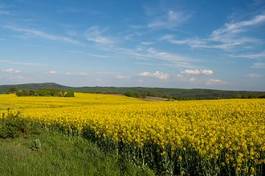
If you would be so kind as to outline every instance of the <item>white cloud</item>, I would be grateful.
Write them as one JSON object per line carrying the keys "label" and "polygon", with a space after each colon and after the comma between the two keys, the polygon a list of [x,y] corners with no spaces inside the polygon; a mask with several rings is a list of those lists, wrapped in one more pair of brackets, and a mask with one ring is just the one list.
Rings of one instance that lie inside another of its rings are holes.
{"label": "white cloud", "polygon": [[116,79],[127,79],[128,77],[129,76],[122,75],[118,75],[117,74]]}
{"label": "white cloud", "polygon": [[89,74],[85,72],[81,72],[77,73],[79,76],[88,76]]}
{"label": "white cloud", "polygon": [[65,72],[65,75],[72,76],[87,76],[90,75],[86,72]]}
{"label": "white cloud", "polygon": [[69,37],[68,37],[61,35],[56,35],[52,34],[42,31],[34,29],[27,28],[23,28],[14,26],[6,25],[8,26],[4,26],[4,28],[8,29],[13,31],[22,33],[26,35],[38,37],[46,39],[55,41],[59,41],[68,43],[77,44],[81,44],[80,42],[76,40]]}
{"label": "white cloud", "polygon": [[[62,75],[71,76],[86,76],[93,75],[86,72],[72,72],[68,71],[66,72],[59,73]],[[58,74],[58,72],[54,70],[50,70],[49,72],[48,70],[48,74],[53,75]]]}
{"label": "white cloud", "polygon": [[221,28],[214,31],[213,30],[212,36],[213,38],[218,39],[222,38],[224,36],[239,33],[246,31],[248,28],[257,26],[258,25],[265,23],[265,14],[262,14],[258,15],[249,20],[246,20],[237,22],[233,22],[227,23]]}
{"label": "white cloud", "polygon": [[204,82],[207,77],[208,79],[208,77],[213,75],[214,73],[214,71],[210,69],[186,69],[180,72],[180,73],[176,75],[179,80],[183,81],[187,82],[186,81],[194,83],[197,82],[199,84],[200,82]]}
{"label": "white cloud", "polygon": [[96,42],[94,43],[105,45],[111,45],[115,43],[113,39],[109,37],[103,35],[103,34],[105,31],[105,29],[101,29],[97,26],[93,26],[89,28],[88,29],[85,34],[86,36],[87,41]]}
{"label": "white cloud", "polygon": [[189,58],[185,56],[179,55],[175,53],[168,52],[159,50],[156,49],[151,47],[149,48],[138,50],[140,49],[132,49],[126,48],[114,47],[110,49],[107,49],[111,52],[117,52],[115,53],[126,55],[127,57],[131,57],[135,59],[142,60],[150,60],[150,61],[154,60],[166,62],[170,64],[172,66],[179,68],[192,68],[192,59]]}
{"label": "white cloud", "polygon": [[251,59],[265,59],[265,51],[261,51],[263,52],[254,53],[248,54],[250,53],[246,54],[248,53],[243,54],[239,54],[229,55],[232,57],[244,58]]}
{"label": "white cloud", "polygon": [[226,84],[226,82],[222,80],[218,79],[210,79],[205,83],[208,85],[213,85]]}
{"label": "white cloud", "polygon": [[146,77],[156,78],[162,80],[167,80],[169,78],[169,74],[158,71],[154,71],[156,72],[143,72],[139,74],[139,76]]}
{"label": "white cloud", "polygon": [[1,9],[0,10],[0,16],[2,15],[5,16],[3,15],[7,16],[5,15],[11,15],[10,11],[5,10]]}
{"label": "white cloud", "polygon": [[196,78],[194,77],[188,78],[188,81],[191,82],[195,82],[196,80]]}
{"label": "white cloud", "polygon": [[255,63],[251,66],[251,68],[258,69],[265,69],[265,63],[259,62]]}
{"label": "white cloud", "polygon": [[193,48],[207,47],[207,43],[208,41],[203,39],[197,38],[186,39],[180,40],[175,39],[174,36],[170,35],[166,35],[160,38],[162,39],[159,40],[170,42],[168,43],[179,45],[187,45]]}
{"label": "white cloud", "polygon": [[11,15],[11,13],[7,8],[7,7],[1,4],[0,5],[0,16],[7,16]]}
{"label": "white cloud", "polygon": [[178,45],[185,45],[189,46],[193,48],[212,48],[226,50],[230,50],[234,48],[243,47],[250,47],[254,45],[261,44],[263,43],[263,41],[259,39],[250,37],[242,36],[240,34],[247,31],[251,28],[264,24],[265,24],[265,14],[261,14],[256,16],[249,20],[245,20],[237,22],[230,22],[225,24],[224,26],[213,31],[208,37],[204,38],[197,38],[179,39],[175,39],[174,36],[170,35],[166,35],[161,38],[161,40],[164,40],[169,42],[170,43]]}
{"label": "white cloud", "polygon": [[190,15],[185,14],[182,12],[178,11],[168,10],[167,13],[161,16],[157,17],[148,24],[148,27],[154,29],[159,29],[166,28],[168,29],[176,27],[182,24],[190,18]]}
{"label": "white cloud", "polygon": [[264,76],[256,73],[250,73],[246,75],[248,76],[246,77],[253,78],[260,78]]}
{"label": "white cloud", "polygon": [[111,56],[102,54],[97,54],[90,52],[88,52],[80,50],[70,50],[67,52],[75,54],[80,54],[85,55],[91,57],[103,58],[107,58]]}
{"label": "white cloud", "polygon": [[22,71],[12,68],[8,68],[6,69],[2,69],[1,72],[10,73],[15,73],[16,74],[21,72]]}
{"label": "white cloud", "polygon": [[222,44],[220,45],[216,45],[223,49],[227,49],[239,46],[246,45],[244,44],[258,43],[259,41],[260,40],[248,37],[242,37],[237,34],[239,34],[243,32],[246,32],[250,28],[255,27],[259,25],[261,25],[265,23],[265,14],[260,14],[248,20],[245,20],[237,22],[231,22],[227,23],[222,27],[216,30],[211,33],[210,38],[213,41],[219,42]]}
{"label": "white cloud", "polygon": [[178,55],[177,54],[163,51],[160,51],[154,48],[149,48],[145,51],[144,56],[151,58],[154,58],[158,60],[169,61],[167,62],[173,63],[179,67],[187,67],[185,68],[191,67],[191,63],[190,65],[191,60],[188,58],[184,56]]}
{"label": "white cloud", "polygon": [[143,45],[147,45],[145,46],[152,45],[154,44],[154,42],[143,41],[139,44]]}
{"label": "white cloud", "polygon": [[71,72],[65,72],[65,75],[73,75],[73,73]]}
{"label": "white cloud", "polygon": [[49,74],[53,75],[57,73],[58,72],[54,70],[50,70],[49,72],[48,70],[48,74]]}
{"label": "white cloud", "polygon": [[209,69],[185,69],[185,70],[181,72],[181,74],[195,76],[202,76],[202,75],[206,76],[213,75],[214,73],[214,71]]}
{"label": "white cloud", "polygon": [[244,46],[249,47],[250,44],[258,44],[263,42],[261,40],[248,37],[243,37],[237,38],[230,36],[232,37],[221,38],[221,37],[218,39],[213,39],[212,37],[208,38],[197,38],[179,39],[175,39],[174,36],[170,35],[166,35],[161,38],[162,41],[166,41],[172,44],[179,45],[186,45],[192,48],[204,48],[215,49],[230,50],[237,47]]}
{"label": "white cloud", "polygon": [[144,33],[145,33],[147,32],[139,31],[135,31],[138,29],[133,29],[133,31],[129,30],[130,31],[125,31],[125,32],[124,34],[120,33],[120,34],[124,40],[130,41],[134,41],[136,38],[140,38],[142,37]]}
{"label": "white cloud", "polygon": [[14,65],[30,66],[43,66],[43,64],[37,63],[24,62],[20,62],[9,60],[1,60],[0,58],[0,63],[2,63]]}

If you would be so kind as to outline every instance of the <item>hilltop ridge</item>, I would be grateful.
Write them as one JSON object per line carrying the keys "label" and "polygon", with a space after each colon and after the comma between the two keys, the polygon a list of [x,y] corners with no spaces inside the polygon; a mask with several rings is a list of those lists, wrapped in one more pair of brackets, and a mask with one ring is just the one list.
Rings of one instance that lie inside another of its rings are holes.
{"label": "hilltop ridge", "polygon": [[50,82],[44,83],[34,83],[22,84],[4,85],[0,85],[0,93],[5,93],[12,89],[34,90],[43,89],[55,89],[70,90],[78,92],[93,93],[116,94],[121,94],[132,97],[137,97],[141,98],[148,97],[158,97],[170,99],[184,100],[189,99],[212,99],[235,98],[265,98],[265,92],[259,91],[244,91],[226,90],[204,89],[197,88],[195,89],[191,89],[169,88],[161,88],[139,87],[72,87]]}

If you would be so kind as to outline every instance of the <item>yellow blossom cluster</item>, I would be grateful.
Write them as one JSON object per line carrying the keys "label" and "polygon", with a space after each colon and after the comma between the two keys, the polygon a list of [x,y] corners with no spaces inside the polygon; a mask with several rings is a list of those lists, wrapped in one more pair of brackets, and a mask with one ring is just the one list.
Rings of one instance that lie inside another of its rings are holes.
{"label": "yellow blossom cluster", "polygon": [[[103,138],[110,139],[116,144],[120,141],[140,149],[145,147],[146,144],[155,144],[160,147],[163,157],[163,151],[167,151],[165,155],[171,155],[181,162],[185,157],[185,151],[191,148],[195,150],[198,155],[208,161],[216,162],[219,167],[217,172],[221,172],[222,166],[232,166],[237,174],[255,174],[259,165],[264,165],[265,153],[265,99],[249,99],[211,100],[177,101],[148,101],[117,95],[109,95],[77,93],[75,97],[70,98],[50,97],[17,97],[13,94],[5,95],[0,95],[0,113],[5,111],[8,108],[22,112],[24,118],[31,119],[46,124],[58,124],[67,129],[74,127],[80,134],[83,128],[88,128],[94,131],[96,136]],[[170,146],[170,152],[166,149]],[[178,155],[175,154],[181,151]]]}

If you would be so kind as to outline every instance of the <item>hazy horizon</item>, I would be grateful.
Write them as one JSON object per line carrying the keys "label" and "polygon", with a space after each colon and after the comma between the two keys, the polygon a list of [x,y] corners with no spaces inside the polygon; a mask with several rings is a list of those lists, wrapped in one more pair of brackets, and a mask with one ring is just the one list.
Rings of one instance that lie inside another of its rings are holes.
{"label": "hazy horizon", "polygon": [[265,0],[228,0],[220,1],[154,0],[135,1],[123,0],[98,1],[38,0],[0,0],[0,85],[31,83],[42,83],[47,82],[78,87],[82,86],[145,87],[182,88],[201,88],[227,90],[242,90],[265,91]]}

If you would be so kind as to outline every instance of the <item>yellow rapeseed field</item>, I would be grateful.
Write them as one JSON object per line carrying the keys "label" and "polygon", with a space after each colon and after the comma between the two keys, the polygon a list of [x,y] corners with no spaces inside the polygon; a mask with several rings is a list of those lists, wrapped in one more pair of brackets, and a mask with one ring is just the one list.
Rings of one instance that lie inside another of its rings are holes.
{"label": "yellow rapeseed field", "polygon": [[[178,173],[184,175],[189,172],[191,167],[194,169],[192,162],[197,163],[196,166],[200,170],[204,171],[203,175],[216,175],[223,172],[239,175],[253,175],[261,173],[265,163],[265,99],[242,99],[220,100],[173,101],[148,101],[116,95],[89,94],[77,93],[76,97],[70,98],[48,97],[17,97],[13,94],[5,95],[0,95],[0,112],[5,112],[7,108],[21,112],[24,118],[34,120],[42,123],[48,126],[54,124],[58,125],[70,133],[72,131],[80,134],[87,128],[98,139],[102,141],[109,140],[118,145],[122,142],[123,146],[127,147],[126,152],[143,159],[143,163],[149,163],[156,162],[151,160],[161,161],[161,168],[165,167],[168,173]],[[159,153],[160,159],[155,159],[154,153]],[[130,151],[127,151],[129,145]]]}

